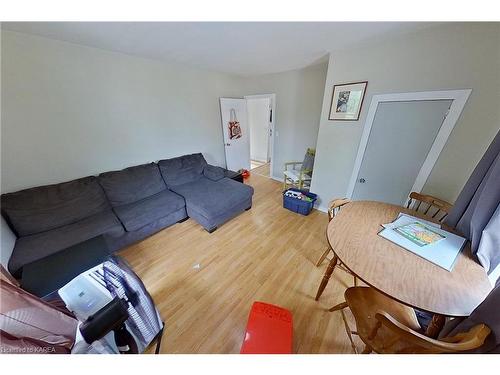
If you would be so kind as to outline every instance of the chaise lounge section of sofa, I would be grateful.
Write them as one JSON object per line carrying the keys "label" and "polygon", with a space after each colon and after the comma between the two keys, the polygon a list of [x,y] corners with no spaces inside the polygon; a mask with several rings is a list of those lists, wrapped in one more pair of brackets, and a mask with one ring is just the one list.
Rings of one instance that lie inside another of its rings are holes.
{"label": "chaise lounge section of sofa", "polygon": [[242,212],[251,208],[252,202],[253,188],[226,177],[226,170],[208,164],[201,153],[164,160],[159,160],[158,165],[165,182],[170,190],[184,197],[188,216],[194,219],[209,232],[213,232],[219,226]]}

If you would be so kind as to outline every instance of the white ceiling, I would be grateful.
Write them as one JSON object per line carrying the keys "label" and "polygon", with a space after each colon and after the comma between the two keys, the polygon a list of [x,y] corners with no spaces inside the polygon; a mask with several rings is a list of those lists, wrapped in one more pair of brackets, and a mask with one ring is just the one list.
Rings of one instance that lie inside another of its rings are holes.
{"label": "white ceiling", "polygon": [[301,68],[313,64],[321,59],[330,51],[341,49],[387,34],[405,33],[430,26],[432,23],[374,22],[329,22],[325,23],[277,22],[264,23],[260,22],[235,23],[221,22],[175,23],[169,22],[2,22],[2,29],[17,31],[128,54],[182,64],[228,73],[242,75],[254,75],[279,72]]}

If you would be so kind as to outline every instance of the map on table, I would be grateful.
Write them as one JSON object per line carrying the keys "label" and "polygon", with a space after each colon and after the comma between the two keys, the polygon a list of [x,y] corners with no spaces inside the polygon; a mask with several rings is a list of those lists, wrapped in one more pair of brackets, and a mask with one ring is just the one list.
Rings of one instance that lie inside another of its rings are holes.
{"label": "map on table", "polygon": [[429,228],[423,224],[419,222],[414,222],[414,223],[403,225],[399,227],[394,228],[395,231],[401,235],[419,246],[424,246],[432,244],[445,238],[446,237]]}
{"label": "map on table", "polygon": [[404,249],[446,270],[451,272],[456,260],[466,241],[466,239],[453,233],[444,230],[440,228],[440,224],[400,212],[396,219],[389,223],[385,224],[381,224],[383,228],[378,235],[390,241]]}

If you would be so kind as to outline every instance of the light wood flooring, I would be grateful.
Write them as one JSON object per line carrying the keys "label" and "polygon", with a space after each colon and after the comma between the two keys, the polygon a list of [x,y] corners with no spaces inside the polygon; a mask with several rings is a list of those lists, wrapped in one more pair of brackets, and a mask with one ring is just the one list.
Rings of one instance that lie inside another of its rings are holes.
{"label": "light wood flooring", "polygon": [[[304,217],[282,208],[281,183],[253,174],[247,182],[255,188],[255,192],[252,209],[231,220],[212,234],[208,233],[192,219],[165,229],[143,241],[124,250],[120,254],[127,260],[142,279],[154,299],[166,326],[162,344],[162,353],[239,353],[249,312],[253,301],[264,301],[290,309],[293,315],[294,335],[294,353],[351,353],[350,345],[345,332],[340,313],[330,313],[326,309],[343,301],[343,292],[352,282],[352,278],[343,272],[336,269],[319,302],[313,300],[327,262],[318,268],[314,264],[327,245],[325,234],[327,215],[315,210],[308,216]],[[201,265],[199,269],[193,268],[197,264]]]}
{"label": "light wood flooring", "polygon": [[251,174],[255,174],[266,177],[270,177],[270,161],[269,163],[265,163],[252,169],[251,170]]}

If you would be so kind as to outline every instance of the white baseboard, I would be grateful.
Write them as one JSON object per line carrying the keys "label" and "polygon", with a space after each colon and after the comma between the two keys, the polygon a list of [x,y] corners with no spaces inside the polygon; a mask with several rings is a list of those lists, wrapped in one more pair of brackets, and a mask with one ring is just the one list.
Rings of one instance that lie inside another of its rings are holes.
{"label": "white baseboard", "polygon": [[322,213],[327,213],[327,207],[319,205],[320,206],[315,207],[313,207],[319,211],[324,212]]}
{"label": "white baseboard", "polygon": [[271,180],[272,179],[279,182],[283,183],[283,178],[280,178],[275,176],[271,176]]}

